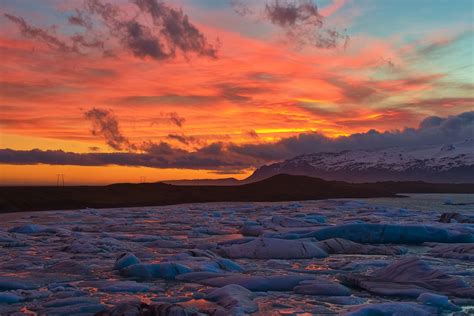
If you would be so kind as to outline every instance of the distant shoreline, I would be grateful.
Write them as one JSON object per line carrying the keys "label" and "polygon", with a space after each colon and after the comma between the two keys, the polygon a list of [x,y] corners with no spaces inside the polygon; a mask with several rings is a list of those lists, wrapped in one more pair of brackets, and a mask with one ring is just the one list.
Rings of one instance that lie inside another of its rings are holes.
{"label": "distant shoreline", "polygon": [[350,183],[339,181],[326,181],[318,178],[280,174],[261,181],[237,186],[179,186],[162,183],[116,184],[105,186],[76,186],[56,187],[52,186],[8,187],[0,187],[0,213],[7,213],[56,210],[63,210],[93,208],[140,207],[163,206],[192,203],[229,202],[275,202],[351,198],[404,197],[403,194],[414,193],[474,193],[474,184],[437,184],[421,182],[388,182],[366,183]]}

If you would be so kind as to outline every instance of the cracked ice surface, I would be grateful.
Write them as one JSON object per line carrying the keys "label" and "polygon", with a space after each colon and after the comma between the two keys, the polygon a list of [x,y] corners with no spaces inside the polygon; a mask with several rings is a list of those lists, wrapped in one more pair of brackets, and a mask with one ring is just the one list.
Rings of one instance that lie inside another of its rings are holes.
{"label": "cracked ice surface", "polygon": [[[428,210],[381,206],[372,200],[327,200],[319,201],[268,203],[215,203],[154,207],[79,210],[2,214],[0,229],[0,315],[32,315],[36,314],[60,315],[141,315],[300,315],[342,314],[361,315],[383,312],[390,316],[396,311],[403,311],[405,315],[430,315],[444,313],[467,315],[474,311],[474,271],[472,263],[474,256],[474,223],[438,223],[443,208]],[[466,216],[472,216],[472,210],[465,208],[459,212]]]}

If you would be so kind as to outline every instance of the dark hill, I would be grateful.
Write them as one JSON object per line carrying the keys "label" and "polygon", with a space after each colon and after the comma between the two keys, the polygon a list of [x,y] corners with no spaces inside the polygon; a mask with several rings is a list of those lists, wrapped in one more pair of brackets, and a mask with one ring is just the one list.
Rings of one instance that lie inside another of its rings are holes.
{"label": "dark hill", "polygon": [[174,180],[170,180],[162,181],[163,183],[175,185],[192,185],[196,186],[197,185],[201,186],[203,185],[207,186],[208,185],[216,186],[227,185],[225,186],[232,185],[236,185],[243,184],[241,181],[234,178],[222,178],[218,179],[192,179]]}
{"label": "dark hill", "polygon": [[425,193],[429,192],[440,193],[474,193],[474,184],[432,184],[420,182],[401,182],[363,183],[354,184],[338,181],[327,181],[317,178],[280,174],[261,181],[237,186],[177,186],[163,183],[123,184],[116,184],[105,186],[35,187],[0,187],[0,212],[36,211],[43,210],[75,209],[88,207],[101,208],[148,206],[187,203],[210,202],[242,202],[271,201],[311,200],[333,198],[353,198],[386,197],[396,196],[397,193]]}

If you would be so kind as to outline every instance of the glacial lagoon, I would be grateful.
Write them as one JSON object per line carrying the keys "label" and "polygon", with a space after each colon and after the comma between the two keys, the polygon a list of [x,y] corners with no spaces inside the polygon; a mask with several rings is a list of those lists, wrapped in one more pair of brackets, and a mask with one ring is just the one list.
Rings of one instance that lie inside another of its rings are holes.
{"label": "glacial lagoon", "polygon": [[[474,233],[472,195],[452,194],[414,194],[407,198],[311,201],[272,203],[209,203],[154,207],[53,211],[2,214],[0,230],[0,315],[6,315],[164,315],[378,315],[384,312],[397,311],[406,315],[469,315],[474,313]],[[450,222],[439,222],[442,213],[459,213],[457,217],[448,217]]]}

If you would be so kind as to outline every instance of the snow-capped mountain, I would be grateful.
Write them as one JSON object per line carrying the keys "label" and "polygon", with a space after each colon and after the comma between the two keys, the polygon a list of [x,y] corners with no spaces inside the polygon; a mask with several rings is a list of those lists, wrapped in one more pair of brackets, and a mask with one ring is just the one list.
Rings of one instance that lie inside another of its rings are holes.
{"label": "snow-capped mountain", "polygon": [[403,148],[397,147],[375,150],[350,150],[334,153],[324,153],[306,154],[287,160],[258,168],[246,181],[256,181],[281,173],[296,175],[304,175],[322,178],[326,180],[339,180],[353,182],[398,181],[418,181],[452,183],[474,183],[474,138],[456,143],[443,145]]}

